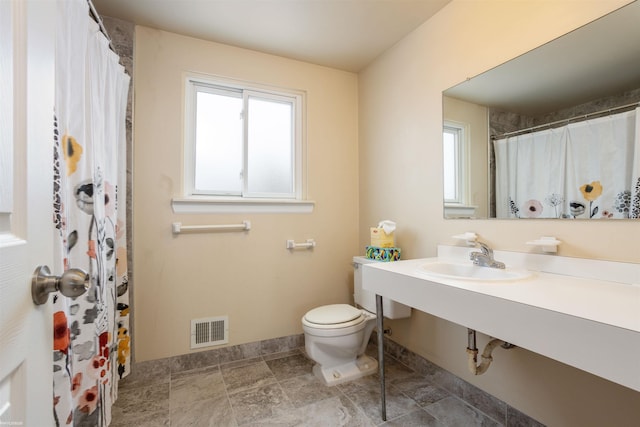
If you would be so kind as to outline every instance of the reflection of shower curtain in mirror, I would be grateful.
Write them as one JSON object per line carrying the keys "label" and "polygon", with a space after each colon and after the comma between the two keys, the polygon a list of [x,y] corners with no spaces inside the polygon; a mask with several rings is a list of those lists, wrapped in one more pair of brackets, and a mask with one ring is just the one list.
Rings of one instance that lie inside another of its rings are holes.
{"label": "reflection of shower curtain in mirror", "polygon": [[58,294],[53,299],[54,323],[53,373],[54,381],[53,411],[57,425],[84,426],[107,426],[111,419],[111,406],[117,395],[117,383],[129,370],[128,302],[125,221],[126,180],[125,161],[126,152],[125,119],[129,78],[97,25],[90,17],[87,0],[59,0],[56,31],[56,89],[55,112],[57,120],[54,137],[55,147],[54,205],[56,236],[54,273],[59,274],[71,267],[82,268],[91,275],[90,287],[84,295],[71,299]]}
{"label": "reflection of shower curtain in mirror", "polygon": [[640,218],[640,109],[570,124],[565,126],[506,138],[494,141],[496,160],[496,218]]}

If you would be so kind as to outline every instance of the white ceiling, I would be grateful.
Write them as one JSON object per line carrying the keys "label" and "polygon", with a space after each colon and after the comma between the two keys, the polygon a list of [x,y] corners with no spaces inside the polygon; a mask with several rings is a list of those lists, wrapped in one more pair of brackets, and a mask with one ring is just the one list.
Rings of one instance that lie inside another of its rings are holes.
{"label": "white ceiling", "polygon": [[121,19],[141,25],[235,46],[259,51],[353,72],[358,72],[378,56],[435,14],[452,0],[92,0],[99,14]]}

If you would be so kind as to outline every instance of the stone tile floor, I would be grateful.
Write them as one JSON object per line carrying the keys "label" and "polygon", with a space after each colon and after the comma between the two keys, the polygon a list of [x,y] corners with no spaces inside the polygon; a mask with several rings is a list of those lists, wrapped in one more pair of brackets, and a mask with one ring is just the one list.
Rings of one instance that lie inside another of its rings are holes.
{"label": "stone tile floor", "polygon": [[[118,399],[113,408],[112,426],[317,426],[321,427],[342,426],[501,426],[498,422],[389,356],[385,356],[387,396],[387,422],[382,421],[380,414],[379,378],[377,374],[328,388],[311,374],[313,362],[306,357],[303,348],[227,363],[222,363],[191,370],[172,372],[171,366],[159,364],[154,375],[134,373],[120,382]],[[370,346],[367,352],[375,355],[375,347]]]}

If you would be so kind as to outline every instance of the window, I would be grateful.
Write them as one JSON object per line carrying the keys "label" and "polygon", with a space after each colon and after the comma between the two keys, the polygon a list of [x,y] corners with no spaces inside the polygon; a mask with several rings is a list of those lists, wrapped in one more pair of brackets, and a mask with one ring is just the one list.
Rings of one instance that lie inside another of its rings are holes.
{"label": "window", "polygon": [[444,193],[444,214],[445,218],[470,218],[475,217],[475,213],[476,207],[470,204],[471,195],[468,169],[469,171],[469,136],[468,125],[460,123],[446,121],[444,125],[443,135]]}
{"label": "window", "polygon": [[189,200],[201,203],[222,203],[226,205],[236,202],[243,206],[272,205],[280,203],[290,205],[305,201],[304,186],[303,93],[234,82],[190,76],[186,78],[185,105],[184,199],[173,199],[174,210],[188,212],[177,207]]}
{"label": "window", "polygon": [[464,169],[466,149],[464,139],[464,130],[462,126],[449,123],[445,123],[443,134],[444,178],[444,203],[465,204],[466,200],[466,190]]}

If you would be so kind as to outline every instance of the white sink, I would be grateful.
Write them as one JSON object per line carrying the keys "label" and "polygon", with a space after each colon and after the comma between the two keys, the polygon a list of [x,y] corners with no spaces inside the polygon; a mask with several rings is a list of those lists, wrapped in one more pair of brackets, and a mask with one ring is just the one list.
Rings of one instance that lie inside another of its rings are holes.
{"label": "white sink", "polygon": [[437,278],[444,278],[460,280],[465,280],[489,282],[504,281],[513,281],[525,279],[531,277],[532,273],[526,270],[502,269],[479,266],[470,263],[455,263],[443,261],[435,261],[422,264],[419,268],[419,272],[428,276],[433,276]]}

